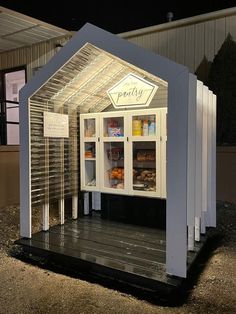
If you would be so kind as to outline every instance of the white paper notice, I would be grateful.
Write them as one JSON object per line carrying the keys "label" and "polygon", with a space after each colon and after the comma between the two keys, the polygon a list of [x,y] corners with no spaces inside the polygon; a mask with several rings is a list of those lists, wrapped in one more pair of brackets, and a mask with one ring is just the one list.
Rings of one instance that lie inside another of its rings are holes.
{"label": "white paper notice", "polygon": [[69,138],[69,119],[68,115],[50,112],[44,112],[44,137]]}

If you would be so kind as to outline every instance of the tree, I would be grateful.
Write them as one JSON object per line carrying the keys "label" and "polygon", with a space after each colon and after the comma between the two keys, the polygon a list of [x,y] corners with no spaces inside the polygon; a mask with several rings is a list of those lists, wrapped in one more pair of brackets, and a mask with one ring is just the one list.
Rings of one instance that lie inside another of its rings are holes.
{"label": "tree", "polygon": [[221,145],[227,144],[230,145],[236,145],[236,42],[232,38],[230,34],[228,35],[214,59],[209,73],[208,84],[209,88],[217,95],[217,143]]}

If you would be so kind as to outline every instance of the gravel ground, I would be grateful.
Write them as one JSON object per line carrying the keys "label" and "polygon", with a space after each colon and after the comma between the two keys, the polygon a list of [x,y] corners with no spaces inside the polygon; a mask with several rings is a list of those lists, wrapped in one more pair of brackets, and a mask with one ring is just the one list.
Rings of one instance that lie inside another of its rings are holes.
{"label": "gravel ground", "polygon": [[[55,272],[42,263],[29,264],[16,257],[19,253],[19,248],[13,243],[19,236],[19,206],[12,206],[0,209],[0,314],[49,313],[113,313],[131,314],[140,313],[144,314],[161,313],[189,313],[196,313],[200,314],[211,313],[236,313],[236,205],[220,202],[217,209],[218,221],[218,226],[214,234],[222,239],[217,242],[217,237],[213,237],[214,241],[214,249],[207,258],[201,260],[198,266],[201,271],[194,283],[189,289],[187,297],[177,306],[169,306],[156,300],[151,302],[143,299],[141,294],[138,298],[128,293],[123,293],[113,289],[109,289],[97,283],[93,283],[61,273]],[[33,215],[34,232],[39,229],[39,214],[36,210]],[[57,223],[57,218],[51,218],[51,224]]]}

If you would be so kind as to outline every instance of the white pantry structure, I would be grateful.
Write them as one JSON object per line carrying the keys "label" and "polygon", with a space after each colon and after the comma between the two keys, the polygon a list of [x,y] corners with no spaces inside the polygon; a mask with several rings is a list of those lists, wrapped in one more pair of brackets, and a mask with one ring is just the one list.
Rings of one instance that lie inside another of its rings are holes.
{"label": "white pantry structure", "polygon": [[[216,96],[193,75],[186,67],[139,47],[90,24],[86,24],[23,88],[20,95],[20,233],[23,240],[32,239],[32,209],[36,206],[42,206],[43,226],[44,231],[50,230],[49,221],[50,203],[57,201],[61,224],[64,225],[64,213],[65,199],[70,197],[72,206],[72,218],[80,220],[78,213],[79,195],[86,195],[88,191],[142,197],[152,199],[166,198],[166,251],[165,270],[166,274],[186,278],[188,267],[187,259],[189,250],[194,252],[207,228],[216,226],[215,182],[216,154]],[[150,99],[142,102],[133,88],[140,85],[132,85],[132,95],[122,91],[118,98],[116,85],[130,75],[155,87]],[[141,161],[155,162],[154,166],[141,166],[142,172],[136,164],[138,155]],[[142,125],[142,133],[134,133],[134,120]],[[86,119],[97,121],[91,128],[85,131]],[[136,181],[144,179],[144,174],[148,175],[149,185]],[[112,105],[112,90],[117,97],[116,107]],[[138,103],[125,101],[135,96]],[[145,129],[148,121],[149,128],[152,122],[155,129]],[[93,263],[101,264],[102,256]],[[119,104],[118,100],[123,97],[127,99]],[[108,179],[106,177],[109,170],[113,171]],[[125,272],[132,272],[129,268],[125,268]],[[116,180],[110,186],[110,180]]]}

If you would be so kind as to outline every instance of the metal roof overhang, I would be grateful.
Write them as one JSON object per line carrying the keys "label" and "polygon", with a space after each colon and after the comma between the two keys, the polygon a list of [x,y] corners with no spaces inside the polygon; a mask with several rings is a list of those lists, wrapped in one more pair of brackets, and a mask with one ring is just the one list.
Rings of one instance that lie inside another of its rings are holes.
{"label": "metal roof overhang", "polygon": [[72,34],[68,31],[63,29],[46,23],[36,19],[29,17],[25,15],[11,10],[0,6],[0,53],[2,52],[11,50],[26,46],[29,46],[37,43],[64,36]]}

